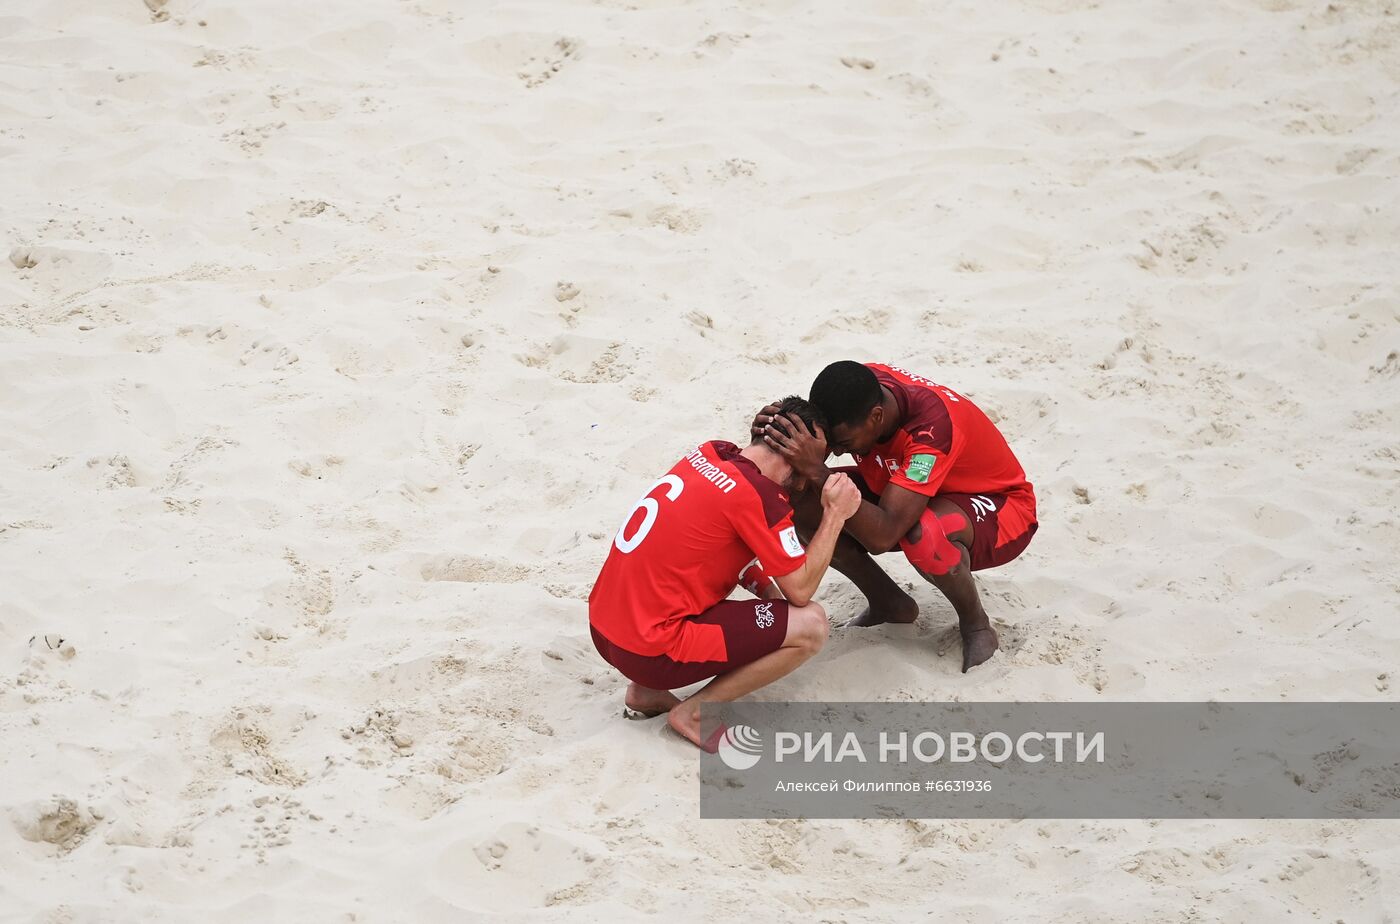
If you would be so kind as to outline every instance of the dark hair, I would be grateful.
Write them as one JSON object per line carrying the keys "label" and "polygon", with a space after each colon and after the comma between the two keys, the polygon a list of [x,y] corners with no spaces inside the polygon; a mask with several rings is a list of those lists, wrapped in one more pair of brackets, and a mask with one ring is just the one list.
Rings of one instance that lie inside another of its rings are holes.
{"label": "dark hair", "polygon": [[881,402],[882,396],[880,385],[873,371],[861,363],[847,360],[830,364],[818,375],[811,386],[810,401],[832,425],[856,425],[862,423],[874,407]]}
{"label": "dark hair", "polygon": [[[829,431],[826,418],[812,403],[798,396],[793,395],[784,398],[777,404],[779,416],[790,414],[800,419],[814,434],[819,427],[823,432]],[[762,436],[756,436],[752,442],[757,442],[761,440]]]}

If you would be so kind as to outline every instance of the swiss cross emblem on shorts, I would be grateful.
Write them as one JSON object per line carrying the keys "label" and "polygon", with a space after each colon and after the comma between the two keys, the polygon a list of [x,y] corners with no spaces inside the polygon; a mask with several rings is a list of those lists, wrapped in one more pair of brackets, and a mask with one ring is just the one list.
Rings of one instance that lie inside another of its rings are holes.
{"label": "swiss cross emblem on shorts", "polygon": [[775,623],[775,618],[772,612],[772,603],[756,604],[756,613],[755,622],[758,627],[764,629],[771,627]]}

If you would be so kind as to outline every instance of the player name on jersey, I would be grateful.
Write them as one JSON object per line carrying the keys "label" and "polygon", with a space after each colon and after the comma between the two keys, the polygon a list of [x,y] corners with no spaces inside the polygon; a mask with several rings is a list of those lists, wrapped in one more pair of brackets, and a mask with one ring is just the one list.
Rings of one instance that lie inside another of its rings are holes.
{"label": "player name on jersey", "polygon": [[716,465],[710,462],[702,453],[700,449],[696,448],[690,451],[686,458],[690,465],[705,479],[720,488],[723,492],[728,493],[737,486],[737,482]]}

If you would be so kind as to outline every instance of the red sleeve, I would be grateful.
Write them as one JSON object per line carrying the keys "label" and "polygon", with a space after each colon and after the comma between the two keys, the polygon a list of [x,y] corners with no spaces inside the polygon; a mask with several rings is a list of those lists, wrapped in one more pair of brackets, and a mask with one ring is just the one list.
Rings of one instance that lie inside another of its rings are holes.
{"label": "red sleeve", "polygon": [[752,492],[747,492],[728,506],[728,517],[742,540],[756,556],[768,575],[775,578],[791,574],[806,562],[805,551],[797,535],[790,505],[781,517],[772,517],[776,521],[770,526],[770,518],[759,496]]}
{"label": "red sleeve", "polygon": [[949,402],[956,403],[964,400],[950,390],[920,377],[911,377],[905,372],[902,382],[892,374],[894,370],[875,368],[877,379],[884,374],[886,386],[897,390],[897,397],[903,396],[907,418],[903,428],[893,440],[886,457],[897,461],[890,474],[890,482],[915,493],[931,497],[937,494],[948,475],[965,442],[954,422]]}
{"label": "red sleeve", "polygon": [[890,475],[890,482],[915,493],[930,497],[935,496],[952,467],[952,460],[957,450],[956,445],[950,446],[947,452],[929,445],[921,444],[910,439],[901,447],[897,469]]}

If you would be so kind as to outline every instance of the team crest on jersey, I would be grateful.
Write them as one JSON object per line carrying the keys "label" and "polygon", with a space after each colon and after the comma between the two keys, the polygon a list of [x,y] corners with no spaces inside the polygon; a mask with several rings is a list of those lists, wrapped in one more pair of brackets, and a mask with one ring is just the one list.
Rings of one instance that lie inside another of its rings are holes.
{"label": "team crest on jersey", "polygon": [[775,618],[772,612],[772,603],[756,604],[756,613],[755,622],[758,627],[764,629],[770,628],[775,622]]}

